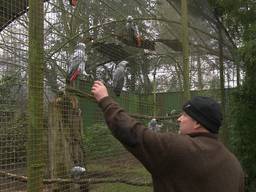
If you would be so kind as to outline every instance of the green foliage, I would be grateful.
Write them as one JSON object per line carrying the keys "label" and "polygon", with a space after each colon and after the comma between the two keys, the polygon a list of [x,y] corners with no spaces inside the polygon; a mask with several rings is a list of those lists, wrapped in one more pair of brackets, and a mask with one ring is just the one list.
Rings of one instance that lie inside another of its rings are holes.
{"label": "green foliage", "polygon": [[11,73],[4,76],[5,77],[0,78],[0,96],[1,100],[6,100],[8,97],[9,101],[11,99],[15,100],[16,99],[16,95],[19,90],[19,88],[21,85],[20,81],[17,76],[18,74],[19,76],[18,72],[11,72]]}
{"label": "green foliage", "polygon": [[8,167],[13,168],[14,165],[20,163],[25,163],[26,155],[26,148],[25,144],[26,140],[26,127],[27,127],[25,115],[22,111],[22,106],[19,102],[22,94],[21,85],[19,77],[18,72],[13,70],[4,76],[0,78],[0,135],[0,139],[1,157],[0,162],[3,167]]}
{"label": "green foliage", "polygon": [[256,172],[255,159],[256,153],[255,149],[256,145],[256,131],[255,127],[256,123],[256,112],[255,108],[256,104],[256,83],[255,85],[256,77],[255,75],[256,71],[256,64],[255,66],[256,58],[256,40],[252,40],[247,42],[242,50],[242,54],[245,64],[244,68],[246,73],[245,81],[239,94],[236,96],[237,106],[238,107],[236,111],[237,113],[235,130],[238,132],[237,137],[239,137],[238,141],[236,145],[239,156],[243,165],[248,176],[247,190],[251,191],[256,189]]}
{"label": "green foliage", "polygon": [[[24,115],[21,115],[21,116],[15,119],[13,118],[15,117],[6,117],[0,116],[1,121],[0,123],[1,127],[0,140],[1,155],[0,164],[4,166],[5,167],[13,168],[13,166],[18,164],[25,163],[26,161],[26,129],[27,125],[26,123],[26,119]],[[4,123],[3,120],[7,120]]]}
{"label": "green foliage", "polygon": [[[255,152],[256,144],[255,140],[256,136],[256,132],[255,128],[256,120],[255,100],[250,99],[251,96],[244,94],[247,91],[243,89],[241,92],[237,92],[234,97],[232,121],[233,126],[231,132],[231,145],[235,153],[238,157],[245,171],[246,175],[247,183],[247,191],[251,191],[256,188],[255,177],[256,179],[256,169],[255,162],[256,150]],[[254,98],[256,95],[254,92]]]}
{"label": "green foliage", "polygon": [[105,124],[94,124],[93,126],[86,128],[85,135],[85,143],[87,151],[88,157],[91,158],[100,158],[112,156],[118,153],[123,150],[123,148],[119,142],[113,137],[110,131]]}
{"label": "green foliage", "polygon": [[[247,75],[246,76],[247,81],[248,81],[253,84],[249,84],[252,86],[256,86],[254,82],[250,82],[252,80],[254,80],[250,78],[256,78],[255,73],[255,71],[254,71],[256,67],[255,68],[256,56],[256,40],[254,39],[252,39],[244,42],[245,44],[240,50],[241,54],[243,58],[244,64],[244,70],[245,70]],[[254,33],[256,33],[256,29],[255,27]]]}
{"label": "green foliage", "polygon": [[255,191],[256,187],[256,168],[255,163],[256,149],[255,151],[256,143],[256,131],[255,127],[256,123],[256,112],[255,108],[256,104],[256,74],[256,45],[255,36],[256,32],[255,11],[256,9],[254,0],[237,0],[233,1],[229,0],[221,0],[215,1],[209,0],[210,3],[216,11],[217,15],[224,25],[229,33],[230,36],[238,49],[239,54],[238,57],[243,62],[241,67],[244,72],[244,81],[241,87],[236,91],[231,99],[230,106],[232,107],[231,118],[231,145],[241,162],[246,173],[247,179],[246,191]]}

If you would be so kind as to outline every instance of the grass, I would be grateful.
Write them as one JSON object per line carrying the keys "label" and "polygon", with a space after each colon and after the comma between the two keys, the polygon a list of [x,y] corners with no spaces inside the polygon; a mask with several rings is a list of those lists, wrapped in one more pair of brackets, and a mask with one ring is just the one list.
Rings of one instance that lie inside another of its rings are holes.
{"label": "grass", "polygon": [[[127,152],[121,144],[115,139],[107,128],[105,124],[96,124],[87,128],[86,131],[85,139],[87,155],[87,162],[86,167],[88,171],[89,176],[93,178],[110,179],[110,178],[117,179],[124,179],[128,181],[147,182],[151,182],[151,177],[147,170],[143,167],[141,163],[136,160],[131,154]],[[95,184],[90,186],[90,192],[153,192],[152,186],[134,186],[122,183],[102,183],[100,184]]]}
{"label": "grass", "polygon": [[133,186],[124,184],[120,184],[116,183],[118,184],[110,184],[98,185],[94,185],[90,190],[90,192],[151,192],[153,191],[152,187],[141,187]]}
{"label": "grass", "polygon": [[[146,170],[140,163],[133,159],[132,159],[130,155],[129,154],[127,155],[123,155],[127,158],[121,157],[120,158],[124,160],[118,160],[118,156],[111,160],[109,158],[107,161],[103,160],[92,162],[88,164],[87,165],[88,170],[93,173],[94,172],[98,173],[98,177],[101,178],[121,178],[130,181],[150,182],[151,180],[150,174],[146,171]],[[122,183],[104,183],[100,184],[90,185],[90,192],[145,192],[152,192],[153,190],[151,186],[134,186]],[[102,173],[102,177],[100,176]]]}

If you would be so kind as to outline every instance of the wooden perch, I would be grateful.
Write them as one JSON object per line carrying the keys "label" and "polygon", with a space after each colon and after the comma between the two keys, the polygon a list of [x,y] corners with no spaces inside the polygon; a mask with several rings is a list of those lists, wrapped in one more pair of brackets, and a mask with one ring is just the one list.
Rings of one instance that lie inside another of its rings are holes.
{"label": "wooden perch", "polygon": [[158,42],[165,44],[167,46],[175,51],[180,52],[182,51],[182,43],[177,39],[157,39],[153,40],[147,39],[142,39],[141,45],[139,47],[136,43],[129,40],[124,36],[118,35],[113,35],[115,36],[122,42],[127,45],[130,46],[132,46],[138,48],[146,49],[150,50],[155,51],[155,43]]}
{"label": "wooden perch", "polygon": [[132,46],[137,48],[146,49],[150,50],[155,51],[155,42],[148,39],[142,39],[141,44],[139,47],[136,43],[135,43],[128,40],[124,38],[122,38],[118,39],[127,45]]}
{"label": "wooden perch", "polygon": [[[117,178],[87,178],[79,180],[69,179],[56,178],[54,179],[43,179],[43,184],[64,183],[66,184],[70,183],[85,184],[90,184],[109,183],[123,183],[128,185],[139,186],[150,186],[153,184],[149,182],[130,181],[125,179]],[[5,177],[16,180],[22,182],[28,182],[28,177],[24,176],[17,175],[12,173],[10,173],[3,171],[0,170],[0,176]]]}
{"label": "wooden perch", "polygon": [[66,90],[66,91],[75,95],[79,97],[86,98],[87,98],[93,101],[94,102],[96,102],[95,98],[93,97],[94,96],[86,92],[82,91],[79,90],[71,87],[67,87]]}
{"label": "wooden perch", "polygon": [[175,114],[167,116],[151,116],[139,114],[128,114],[131,116],[135,118],[142,119],[150,119],[154,118],[158,120],[167,120],[171,119],[176,118],[180,115],[176,114]]}
{"label": "wooden perch", "polygon": [[[180,115],[176,114],[175,114],[167,116],[152,116],[140,114],[132,113],[134,114],[128,114],[131,116],[135,118],[142,119],[150,119],[155,118],[159,120],[167,120],[171,119],[176,118]],[[67,91],[74,94],[79,97],[86,98],[88,98],[94,102],[96,102],[95,98],[90,94],[83,91],[78,90],[70,87],[66,88]]]}
{"label": "wooden perch", "polygon": [[16,180],[22,182],[27,182],[27,180],[28,180],[26,176],[22,176],[11,173],[10,173],[0,170],[0,176],[5,177]]}
{"label": "wooden perch", "polygon": [[180,52],[182,51],[182,43],[177,39],[171,39],[173,40],[169,39],[158,39],[154,41],[159,42],[160,42],[164,44],[169,47],[175,51]]}
{"label": "wooden perch", "polygon": [[110,60],[115,61],[125,60],[127,58],[131,56],[124,48],[123,46],[113,43],[99,42],[97,42],[93,44],[93,47],[99,52],[110,59]]}

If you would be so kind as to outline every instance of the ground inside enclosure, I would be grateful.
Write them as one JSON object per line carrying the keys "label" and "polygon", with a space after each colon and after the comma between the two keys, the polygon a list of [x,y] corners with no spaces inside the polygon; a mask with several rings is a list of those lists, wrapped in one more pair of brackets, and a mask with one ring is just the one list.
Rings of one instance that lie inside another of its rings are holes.
{"label": "ground inside enclosure", "polygon": [[[96,179],[99,178],[105,179],[108,178],[109,180],[122,179],[128,181],[139,183],[145,183],[147,184],[151,182],[151,178],[150,175],[136,159],[127,153],[119,157],[114,157],[102,160],[97,159],[89,161],[87,165],[88,172],[87,177]],[[89,186],[89,191],[92,192],[131,192],[129,191],[138,192],[152,192],[152,186],[136,186],[124,183],[116,182],[112,182],[110,183],[106,183],[94,184]],[[1,173],[0,182],[0,192],[26,192],[26,182],[22,182],[9,177],[3,176]],[[18,168],[14,170],[12,169],[3,171],[14,174],[18,176],[25,175],[26,173],[26,167],[21,167],[23,168]],[[43,192],[51,192],[51,185],[44,185],[44,189]]]}

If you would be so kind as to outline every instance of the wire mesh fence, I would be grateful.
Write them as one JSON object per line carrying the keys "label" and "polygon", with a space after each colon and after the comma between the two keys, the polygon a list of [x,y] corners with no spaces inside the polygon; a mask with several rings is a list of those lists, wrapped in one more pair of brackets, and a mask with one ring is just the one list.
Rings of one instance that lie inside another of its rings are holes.
{"label": "wire mesh fence", "polygon": [[[177,131],[176,118],[183,102],[184,72],[182,56],[183,51],[180,1],[148,0],[138,1],[106,0],[108,1],[51,0],[43,2],[21,0],[1,1],[0,33],[0,191],[103,191],[153,191],[150,174],[143,167],[111,134],[104,121],[102,114],[90,92],[93,81],[99,79],[105,83],[111,96],[129,113],[147,126],[151,118],[157,118],[160,132]],[[188,2],[189,18],[189,47],[190,83],[191,95],[211,95],[221,102],[221,96],[224,90],[225,100],[228,100],[229,88],[236,87],[238,76],[242,75],[235,65],[232,44],[224,30],[219,34],[216,28],[216,19],[211,8],[205,1],[194,0]],[[225,82],[221,81],[220,64],[224,66],[223,76]],[[119,67],[124,60],[127,64],[123,69]],[[220,42],[223,47],[220,57]],[[226,91],[220,87],[222,82]]]}

